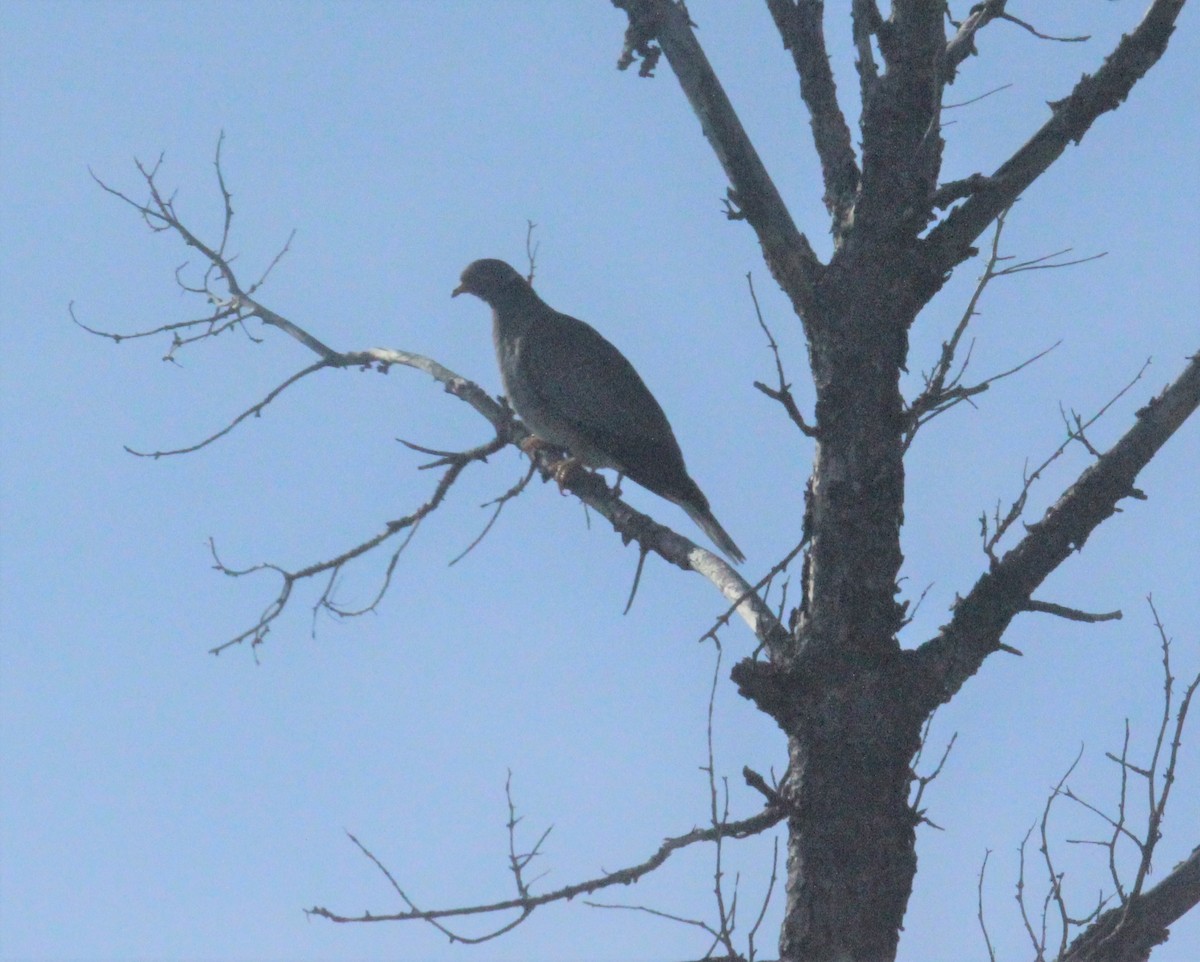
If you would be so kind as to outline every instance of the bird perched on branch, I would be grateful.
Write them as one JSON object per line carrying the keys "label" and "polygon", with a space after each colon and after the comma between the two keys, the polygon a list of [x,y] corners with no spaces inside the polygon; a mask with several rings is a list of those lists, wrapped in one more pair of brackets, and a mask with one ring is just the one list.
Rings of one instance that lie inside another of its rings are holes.
{"label": "bird perched on branch", "polygon": [[452,296],[470,292],[493,307],[494,337],[504,387],[512,407],[539,440],[568,450],[570,457],[555,470],[560,482],[570,468],[580,463],[593,468],[611,468],[684,509],[722,551],[737,563],[745,560],[742,553],[711,512],[708,500],[687,472],[681,450],[663,410],[625,355],[588,324],[550,308],[512,266],[497,259],[482,259],[469,264]]}

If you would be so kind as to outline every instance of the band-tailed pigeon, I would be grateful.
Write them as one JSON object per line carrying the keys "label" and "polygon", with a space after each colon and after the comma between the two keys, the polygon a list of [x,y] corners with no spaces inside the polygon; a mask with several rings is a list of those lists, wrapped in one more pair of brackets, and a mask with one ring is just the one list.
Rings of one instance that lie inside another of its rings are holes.
{"label": "band-tailed pigeon", "polygon": [[551,309],[513,267],[497,259],[482,259],[469,264],[452,296],[470,292],[493,307],[494,337],[503,383],[511,405],[537,438],[566,449],[573,458],[593,468],[611,468],[683,508],[723,552],[739,563],[745,556],[711,513],[708,500],[687,472],[682,453],[664,412],[629,361],[589,324]]}

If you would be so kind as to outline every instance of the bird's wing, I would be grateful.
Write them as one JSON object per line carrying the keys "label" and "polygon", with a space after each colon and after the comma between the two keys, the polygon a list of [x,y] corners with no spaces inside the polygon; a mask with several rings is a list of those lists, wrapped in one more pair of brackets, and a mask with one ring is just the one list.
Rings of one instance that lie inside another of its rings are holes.
{"label": "bird's wing", "polygon": [[531,334],[519,360],[526,382],[542,404],[598,450],[603,451],[633,479],[651,489],[689,487],[680,449],[664,412],[631,363],[612,344],[585,322],[550,310]]}

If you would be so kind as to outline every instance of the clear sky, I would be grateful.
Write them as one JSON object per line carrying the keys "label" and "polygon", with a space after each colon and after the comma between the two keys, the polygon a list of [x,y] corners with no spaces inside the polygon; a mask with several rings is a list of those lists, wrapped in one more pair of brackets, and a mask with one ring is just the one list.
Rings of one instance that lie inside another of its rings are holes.
{"label": "clear sky", "polygon": [[[345,838],[351,830],[385,862],[422,908],[509,898],[504,780],[509,769],[526,844],[552,823],[535,892],[634,863],[707,818],[705,711],[715,652],[697,641],[724,606],[705,581],[650,560],[633,611],[621,616],[637,554],[553,487],[534,484],[465,561],[446,567],[488,519],[479,507],[522,475],[524,460],[511,448],[469,472],[404,553],[378,614],[343,623],[311,618],[314,586],[306,585],[261,649],[205,653],[251,624],[276,589],[269,577],[233,581],[211,570],[209,536],[231,565],[300,565],[334,555],[419,505],[436,480],[396,438],[452,449],[486,441],[488,426],[419,373],[329,373],[303,383],[219,444],[186,458],[134,459],[121,448],[170,448],[203,438],[313,358],[274,330],[258,345],[232,334],[162,363],[167,341],[102,342],[69,321],[128,332],[202,314],[171,278],[189,253],[96,188],[87,170],[140,197],[133,158],[164,158],[161,177],[196,230],[213,239],[221,220],[211,161],[219,131],[236,213],[232,246],[247,277],[258,274],[295,228],[293,247],[261,294],[267,304],[341,350],[385,345],[425,353],[498,393],[485,305],[448,296],[466,262],[491,255],[522,265],[526,220],[538,223],[538,289],[552,305],[594,323],[635,362],[671,417],[692,471],[758,576],[795,543],[812,446],[751,383],[775,375],[745,287],[750,271],[803,405],[811,404],[798,325],[762,267],[750,229],[721,216],[725,181],[669,70],[651,82],[616,70],[624,18],[606,2],[158,3],[0,0],[0,286],[3,536],[0,578],[0,959],[657,960],[698,957],[708,944],[696,930],[649,915],[557,904],[486,948],[468,949],[417,923],[341,927],[303,914],[314,903],[348,913],[400,909],[383,877]],[[982,570],[978,515],[1017,493],[1025,459],[1041,460],[1063,436],[1059,407],[1093,413],[1153,357],[1148,374],[1090,435],[1104,448],[1199,346],[1195,164],[1200,22],[1189,8],[1163,62],[1026,196],[1011,217],[1005,249],[1023,259],[1070,247],[1102,261],[998,281],[981,305],[971,370],[986,376],[1062,340],[1047,359],[927,427],[910,453],[904,589],[912,599],[933,585],[903,641],[927,639]],[[928,789],[918,877],[900,958],[933,962],[985,957],[974,914],[979,865],[990,848],[986,895],[991,934],[1003,959],[1031,957],[1012,899],[1017,845],[1082,745],[1073,788],[1111,811],[1124,717],[1143,758],[1161,709],[1161,670],[1147,592],[1176,640],[1177,675],[1200,669],[1199,424],[1190,423],[1140,479],[1149,501],[1128,503],[1039,591],[1040,598],[1091,610],[1123,609],[1125,620],[1092,626],[1022,615],[1006,638],[1025,658],[996,656],[934,722],[934,749],[959,733],[944,775]],[[1088,44],[1045,44],[1009,23],[990,26],[949,99],[962,102],[1006,83],[1011,87],[947,115],[947,177],[992,169],[1140,17],[1144,2],[1009,5],[1047,32],[1094,35]],[[801,227],[827,253],[821,190],[795,78],[763,5],[691,0],[699,35]],[[755,646],[744,627],[727,628],[715,720],[716,760],[737,817],[758,810],[740,769],[783,771],[783,738],[727,682],[727,667]],[[644,883],[600,897],[711,919],[711,850],[693,850]],[[1063,841],[1103,834],[1097,820],[1063,803],[1051,822],[1071,899],[1082,916],[1106,881],[1102,852]],[[1200,753],[1194,724],[1156,864],[1160,875],[1200,842]],[[911,392],[962,310],[978,265],[966,265],[913,332]],[[757,910],[770,871],[769,838],[727,852],[728,879],[740,872],[743,930]],[[387,558],[373,556],[343,575],[336,596],[349,605],[369,602]],[[1088,462],[1076,449],[1033,492],[1032,520]],[[844,102],[856,92],[839,4],[827,5]],[[1189,919],[1154,959],[1187,962],[1200,956],[1200,918]],[[700,537],[678,509],[632,489],[630,501],[689,536]],[[758,943],[773,955],[778,898]]]}

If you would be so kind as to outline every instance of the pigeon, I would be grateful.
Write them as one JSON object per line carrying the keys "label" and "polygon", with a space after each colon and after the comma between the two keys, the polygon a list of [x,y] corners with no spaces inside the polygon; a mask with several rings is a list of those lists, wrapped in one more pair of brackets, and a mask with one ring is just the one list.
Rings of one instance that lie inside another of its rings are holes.
{"label": "pigeon", "polygon": [[524,277],[505,261],[483,258],[468,265],[452,295],[471,293],[493,308],[493,334],[504,388],[512,408],[540,441],[566,450],[570,456],[555,472],[561,484],[567,469],[581,463],[594,469],[610,468],[682,508],[729,558],[740,563],[745,556],[712,514],[708,500],[688,472],[678,443],[663,410],[630,362],[617,348],[587,323],[554,310],[541,299]]}

